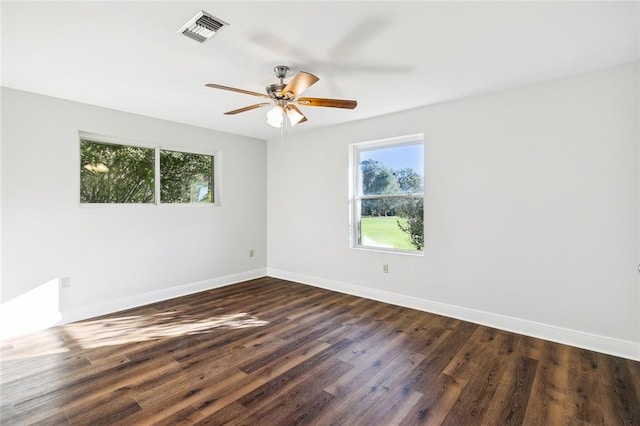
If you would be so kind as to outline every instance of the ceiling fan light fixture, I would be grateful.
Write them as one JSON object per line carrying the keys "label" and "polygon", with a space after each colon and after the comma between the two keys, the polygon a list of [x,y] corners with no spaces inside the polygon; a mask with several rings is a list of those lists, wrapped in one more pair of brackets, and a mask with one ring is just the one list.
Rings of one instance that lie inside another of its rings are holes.
{"label": "ceiling fan light fixture", "polygon": [[299,123],[304,117],[305,116],[301,114],[293,108],[289,106],[288,105],[286,112],[286,114],[292,127]]}
{"label": "ceiling fan light fixture", "polygon": [[282,124],[284,116],[284,111],[279,105],[275,105],[267,114],[267,123],[273,127],[280,128]]}

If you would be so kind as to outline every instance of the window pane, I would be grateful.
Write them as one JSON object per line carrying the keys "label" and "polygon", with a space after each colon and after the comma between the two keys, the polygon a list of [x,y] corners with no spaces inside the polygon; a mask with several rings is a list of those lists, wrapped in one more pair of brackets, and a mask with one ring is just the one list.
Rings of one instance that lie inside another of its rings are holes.
{"label": "window pane", "polygon": [[80,144],[81,161],[80,168],[80,197],[81,203],[154,203],[154,163],[155,149],[100,143],[81,139]]}
{"label": "window pane", "polygon": [[361,200],[360,235],[359,245],[364,246],[418,251],[423,249],[424,243],[423,221],[424,213],[422,198],[382,198],[378,198]]}
{"label": "window pane", "polygon": [[404,194],[423,194],[423,168],[424,149],[422,144],[412,144],[372,149],[359,151],[359,162],[361,170],[362,186],[362,194],[367,195]]}
{"label": "window pane", "polygon": [[161,150],[160,155],[160,199],[162,203],[213,203],[213,156],[208,155],[185,153],[184,152]]}

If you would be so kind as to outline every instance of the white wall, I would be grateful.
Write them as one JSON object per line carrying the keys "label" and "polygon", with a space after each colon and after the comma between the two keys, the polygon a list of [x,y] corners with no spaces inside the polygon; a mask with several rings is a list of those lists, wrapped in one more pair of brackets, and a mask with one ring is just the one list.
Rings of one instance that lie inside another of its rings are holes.
{"label": "white wall", "polygon": [[[267,173],[268,191],[268,269],[270,274],[318,284],[335,289],[427,308],[522,332],[640,358],[639,247],[639,197],[638,66],[627,66],[470,98],[312,132],[291,131],[284,146],[280,140],[269,140]],[[423,257],[357,250],[349,248],[348,217],[348,144],[422,132],[425,139],[425,252]],[[383,263],[389,264],[389,274],[382,274]],[[313,108],[307,108],[312,121]],[[611,341],[613,349],[604,347]]]}
{"label": "white wall", "polygon": [[[3,88],[2,101],[2,303],[9,302],[54,279],[69,276],[71,287],[60,292],[60,309],[72,319],[132,305],[264,274],[266,265],[266,145],[263,141]],[[221,206],[150,205],[90,206],[79,204],[79,130],[170,147],[195,150],[218,151],[221,158]],[[255,250],[255,257],[249,258],[249,249]]]}

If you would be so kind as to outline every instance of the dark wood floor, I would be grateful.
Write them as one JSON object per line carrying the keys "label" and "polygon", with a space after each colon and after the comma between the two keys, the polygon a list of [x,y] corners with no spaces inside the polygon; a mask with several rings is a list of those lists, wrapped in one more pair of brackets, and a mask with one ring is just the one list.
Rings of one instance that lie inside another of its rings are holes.
{"label": "dark wood floor", "polygon": [[563,424],[640,425],[640,363],[502,331],[470,323],[271,278],[264,278],[73,324],[2,342],[1,424],[79,424],[165,425],[187,424],[270,425],[317,424],[375,425],[414,424],[559,425]]}

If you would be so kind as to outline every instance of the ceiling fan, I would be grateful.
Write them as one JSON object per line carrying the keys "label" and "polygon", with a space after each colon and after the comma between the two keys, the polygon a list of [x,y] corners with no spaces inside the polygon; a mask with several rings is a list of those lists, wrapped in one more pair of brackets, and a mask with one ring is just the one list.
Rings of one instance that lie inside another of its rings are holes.
{"label": "ceiling fan", "polygon": [[297,105],[353,109],[357,106],[357,102],[353,100],[301,97],[297,96],[320,79],[314,75],[303,71],[298,72],[287,84],[283,83],[290,68],[281,64],[274,68],[275,75],[280,81],[265,87],[266,94],[215,84],[206,84],[207,87],[231,91],[269,99],[269,102],[264,102],[225,112],[226,115],[232,115],[256,109],[273,105],[272,109],[267,114],[267,123],[274,127],[280,128],[286,116],[291,126],[307,121],[307,119]]}

